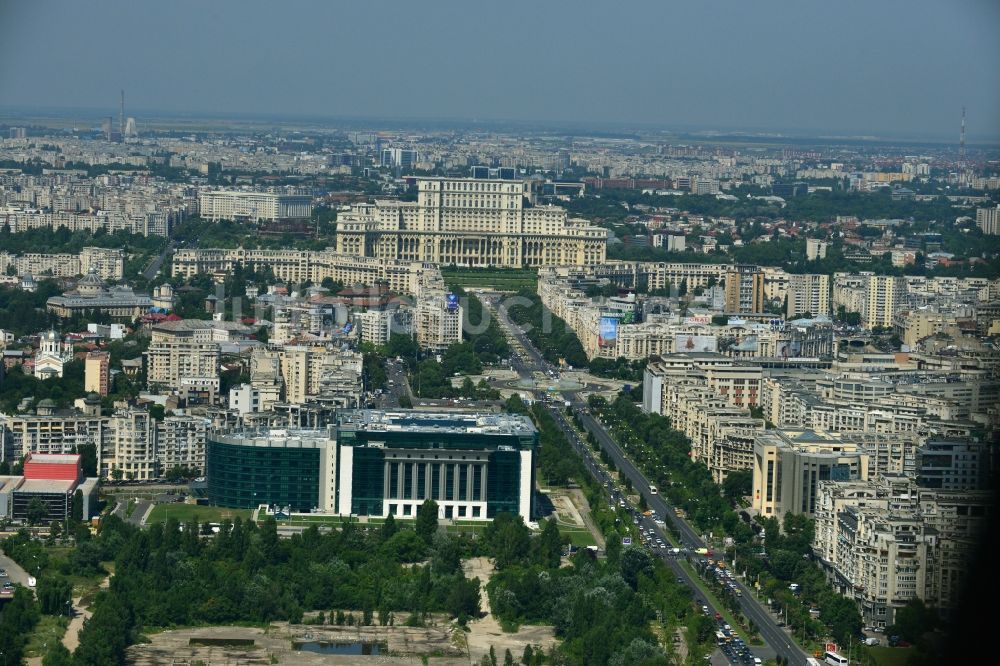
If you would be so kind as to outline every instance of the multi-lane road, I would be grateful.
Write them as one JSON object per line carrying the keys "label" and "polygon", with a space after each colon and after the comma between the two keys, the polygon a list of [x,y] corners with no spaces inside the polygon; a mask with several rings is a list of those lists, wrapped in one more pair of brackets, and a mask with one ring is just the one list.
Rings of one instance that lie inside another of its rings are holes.
{"label": "multi-lane road", "polygon": [[[707,546],[700,536],[685,520],[672,518],[674,510],[661,495],[652,493],[650,481],[628,458],[600,422],[590,414],[584,401],[574,392],[561,393],[564,402],[568,402],[586,430],[593,435],[600,446],[610,457],[617,469],[631,481],[632,485],[643,497],[652,511],[667,519],[672,519],[680,534],[681,545],[689,552]],[[734,581],[741,593],[739,604],[744,614],[754,623],[769,649],[754,651],[762,657],[767,658],[780,655],[793,665],[805,665],[808,657],[776,622],[742,582]],[[500,300],[501,294],[485,295],[485,302],[521,351],[512,355],[511,364],[522,376],[531,377],[535,372],[554,373],[555,369],[544,360],[519,326],[511,322]],[[584,460],[588,469],[600,482],[607,484],[610,480],[593,458],[587,446],[580,441],[575,431],[566,420],[562,409],[554,408],[552,414]],[[680,579],[697,591],[697,587],[687,572],[673,556],[664,555],[664,559]],[[639,525],[645,532],[650,529],[667,543],[664,531],[649,518],[641,517]],[[701,605],[709,606],[706,599]]]}

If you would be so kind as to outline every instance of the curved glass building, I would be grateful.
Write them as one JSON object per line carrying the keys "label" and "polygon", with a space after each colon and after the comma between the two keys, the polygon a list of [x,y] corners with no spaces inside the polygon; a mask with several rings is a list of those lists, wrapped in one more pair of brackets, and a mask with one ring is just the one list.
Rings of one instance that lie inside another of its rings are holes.
{"label": "curved glass building", "polygon": [[335,444],[326,430],[246,430],[228,433],[209,433],[206,442],[206,476],[209,500],[213,505],[237,508],[257,508],[261,503],[302,512],[326,509],[331,503],[324,498],[330,495],[330,465],[335,452]]}

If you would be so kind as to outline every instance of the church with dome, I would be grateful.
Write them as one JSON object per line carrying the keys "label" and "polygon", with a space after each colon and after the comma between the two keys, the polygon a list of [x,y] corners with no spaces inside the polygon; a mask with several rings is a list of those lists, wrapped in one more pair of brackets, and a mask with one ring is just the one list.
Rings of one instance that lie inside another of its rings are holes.
{"label": "church with dome", "polygon": [[72,345],[64,342],[54,329],[42,334],[39,350],[35,357],[34,366],[34,376],[40,379],[46,379],[52,377],[62,377],[64,365],[72,359]]}

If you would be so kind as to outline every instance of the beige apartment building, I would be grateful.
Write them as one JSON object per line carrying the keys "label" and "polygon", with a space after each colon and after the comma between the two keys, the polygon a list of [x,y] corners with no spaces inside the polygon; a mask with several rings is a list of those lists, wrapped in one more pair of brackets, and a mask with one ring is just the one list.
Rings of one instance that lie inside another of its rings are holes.
{"label": "beige apartment building", "polygon": [[782,518],[786,512],[814,516],[816,508],[818,485],[821,481],[835,480],[842,481],[867,480],[869,476],[869,456],[857,442],[848,441],[836,434],[807,430],[768,430],[757,434],[754,444],[752,507],[763,516]]}
{"label": "beige apartment building", "polygon": [[882,629],[894,623],[896,611],[914,598],[920,599],[946,617],[955,609],[969,572],[968,559],[977,545],[991,506],[990,493],[982,491],[945,491],[920,487],[910,477],[896,474],[879,474],[869,481],[819,483],[813,550],[837,591],[857,602],[866,626]]}
{"label": "beige apartment building", "polygon": [[898,313],[895,322],[895,330],[903,344],[907,345],[912,349],[916,347],[919,341],[925,338],[958,326],[958,319],[953,313],[945,312],[935,309],[912,309],[907,312]]}
{"label": "beige apartment building", "polygon": [[607,231],[584,220],[569,218],[565,209],[553,206],[536,206],[529,181],[434,177],[417,179],[417,202],[380,200],[372,204],[359,204],[338,218],[337,251],[348,255],[434,263],[443,265],[517,267],[565,265],[593,265],[605,262]]}
{"label": "beige apartment building", "polygon": [[893,327],[895,315],[901,310],[906,309],[908,302],[908,295],[907,281],[905,277],[878,275],[871,273],[850,274],[838,273],[834,276],[833,304],[835,308],[842,307],[848,312],[859,312],[863,326],[868,329],[879,327]]}
{"label": "beige apartment building", "polygon": [[87,414],[75,411],[60,412],[43,400],[34,414],[18,414],[11,416],[0,415],[0,460],[11,462],[19,460],[29,453],[57,454],[71,453],[77,445],[94,445],[100,457],[109,417],[102,417],[99,412]]}
{"label": "beige apartment building", "polygon": [[218,392],[220,349],[219,344],[241,337],[250,331],[238,322],[195,320],[163,321],[153,327],[150,344],[146,353],[148,383],[151,389],[175,390],[182,386],[185,380],[213,381]]}
{"label": "beige apartment building", "polygon": [[878,327],[893,327],[893,316],[906,306],[906,283],[904,278],[892,276],[884,276],[878,275],[869,277],[865,290],[865,308],[862,312],[862,320],[866,328],[872,329]]}
{"label": "beige apartment building", "polygon": [[130,408],[116,412],[111,417],[108,424],[107,438],[101,463],[102,476],[114,478],[119,474],[114,470],[120,470],[121,478],[125,480],[145,481],[156,479],[159,475],[156,454],[156,432],[155,423],[148,411]]}
{"label": "beige apartment building", "polygon": [[992,208],[978,208],[976,212],[976,223],[985,235],[1000,235],[1000,204]]}
{"label": "beige apartment building", "polygon": [[231,273],[237,264],[251,270],[263,271],[271,270],[278,280],[294,284],[309,281],[319,285],[326,277],[346,285],[362,284],[367,285],[384,284],[392,292],[411,294],[415,292],[417,283],[425,272],[440,275],[439,268],[431,264],[360,256],[340,253],[330,249],[320,251],[251,249],[242,248],[228,249],[182,249],[173,255],[172,275],[189,278],[200,273],[212,274],[220,279]]}
{"label": "beige apartment building", "polygon": [[85,358],[85,373],[84,390],[88,392],[93,392],[103,397],[109,395],[109,384],[110,354],[107,352],[89,352]]}

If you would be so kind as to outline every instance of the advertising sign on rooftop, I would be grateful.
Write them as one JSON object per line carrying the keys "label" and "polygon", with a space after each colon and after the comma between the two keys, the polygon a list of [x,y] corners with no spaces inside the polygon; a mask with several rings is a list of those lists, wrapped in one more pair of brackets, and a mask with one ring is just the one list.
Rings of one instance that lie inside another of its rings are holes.
{"label": "advertising sign on rooftop", "polygon": [[708,335],[689,335],[681,334],[675,336],[675,343],[674,348],[676,352],[717,352],[717,340],[716,336]]}

